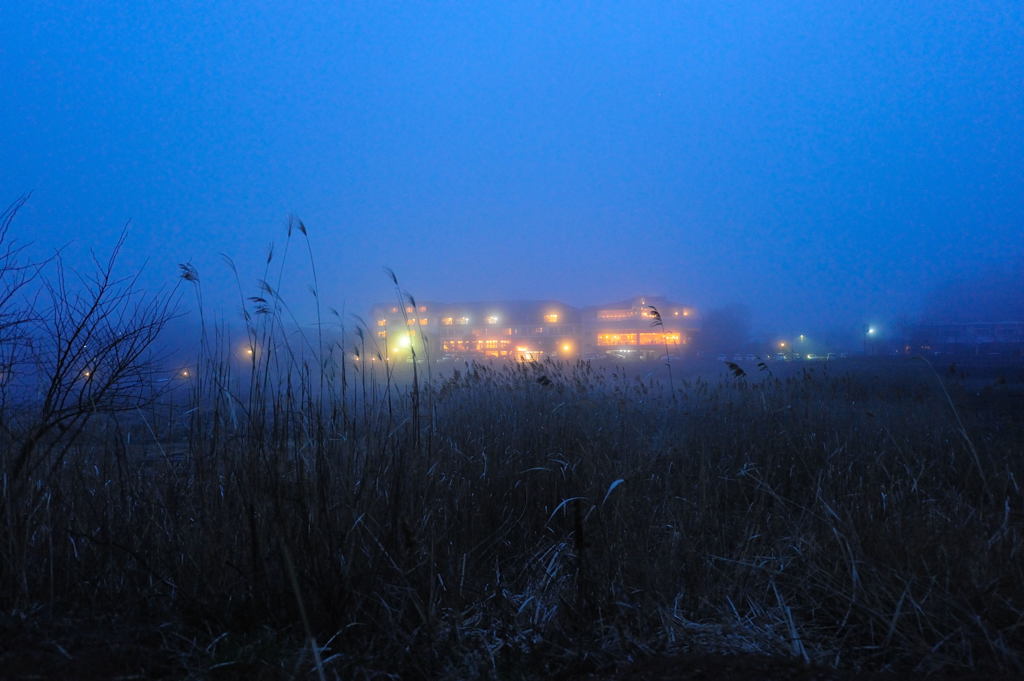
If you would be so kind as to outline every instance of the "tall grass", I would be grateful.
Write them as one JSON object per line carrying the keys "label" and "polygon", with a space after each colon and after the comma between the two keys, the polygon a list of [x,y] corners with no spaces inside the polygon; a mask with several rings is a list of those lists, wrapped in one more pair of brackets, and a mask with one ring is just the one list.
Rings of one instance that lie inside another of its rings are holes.
{"label": "tall grass", "polygon": [[279,287],[264,285],[245,333],[257,352],[240,362],[228,338],[209,328],[195,375],[174,394],[131,414],[97,413],[60,458],[25,480],[35,494],[12,497],[4,484],[5,518],[19,518],[1,544],[3,635],[34,653],[0,653],[0,662],[87,675],[101,655],[109,673],[201,678],[536,678],[609,666],[638,657],[692,651],[756,652],[853,669],[958,670],[1022,673],[1024,594],[1021,494],[1024,423],[1011,415],[977,409],[955,383],[939,389],[925,366],[911,363],[890,374],[804,372],[787,378],[709,380],[675,376],[674,386],[580,363],[465,365],[434,381],[405,382],[363,339],[357,363],[318,333],[315,343],[289,333]]}

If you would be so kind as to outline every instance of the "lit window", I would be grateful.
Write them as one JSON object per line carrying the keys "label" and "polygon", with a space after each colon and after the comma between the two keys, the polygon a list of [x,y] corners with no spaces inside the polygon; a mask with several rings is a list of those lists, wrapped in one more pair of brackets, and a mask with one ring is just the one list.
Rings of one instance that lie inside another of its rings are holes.
{"label": "lit window", "polygon": [[377,332],[377,336],[381,338],[386,338],[387,336],[387,332],[382,330]]}
{"label": "lit window", "polygon": [[602,346],[637,345],[637,334],[633,333],[603,333],[597,335],[597,345]]}
{"label": "lit window", "polygon": [[487,317],[487,320],[488,324],[497,324],[499,321],[499,317],[496,315],[491,315]]}
{"label": "lit window", "polygon": [[452,325],[454,321],[452,317],[446,317],[442,318],[442,324],[446,326],[448,326]]}
{"label": "lit window", "polygon": [[548,323],[557,323],[559,320],[559,313],[549,313],[544,315],[544,321]]}
{"label": "lit window", "polygon": [[416,324],[416,319],[414,318],[410,318],[406,320],[407,325],[411,326]]}
{"label": "lit window", "polygon": [[479,351],[506,349],[510,346],[510,341],[503,339],[483,339],[476,342],[476,349]]}
{"label": "lit window", "polygon": [[412,306],[407,306],[405,309],[406,313],[411,313],[415,312],[415,308]]}
{"label": "lit window", "polygon": [[377,321],[377,325],[383,327],[387,325],[387,320],[385,319],[380,319],[378,320]]}
{"label": "lit window", "polygon": [[426,312],[427,310],[427,306],[423,305],[419,307],[419,311],[422,312]]}
{"label": "lit window", "polygon": [[598,312],[598,318],[604,320],[628,319],[633,316],[632,310],[620,309],[613,309],[611,310],[603,310]]}
{"label": "lit window", "polygon": [[420,318],[419,323],[422,326],[427,326],[429,321],[429,319],[425,317],[424,318]]}
{"label": "lit window", "polygon": [[673,332],[668,332],[664,333],[639,333],[639,345],[677,345],[681,343],[681,337],[679,333]]}
{"label": "lit window", "polygon": [[470,322],[470,318],[467,316],[463,316],[458,319],[458,324],[461,325],[468,325]]}
{"label": "lit window", "polygon": [[392,313],[396,313],[398,312],[398,308],[396,307],[392,307],[391,310]]}

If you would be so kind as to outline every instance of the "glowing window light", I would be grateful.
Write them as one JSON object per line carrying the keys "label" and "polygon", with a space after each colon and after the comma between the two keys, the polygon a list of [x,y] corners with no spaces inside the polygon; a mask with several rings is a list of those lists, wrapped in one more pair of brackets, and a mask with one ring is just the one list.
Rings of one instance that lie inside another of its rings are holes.
{"label": "glowing window light", "polygon": [[633,345],[637,344],[637,333],[602,333],[597,335],[597,345],[602,346]]}
{"label": "glowing window light", "polygon": [[557,323],[559,320],[559,314],[552,312],[553,313],[548,313],[544,315],[544,321],[548,323]]}
{"label": "glowing window light", "polygon": [[426,312],[427,310],[427,306],[423,305],[422,304],[419,308],[419,311],[422,312]]}
{"label": "glowing window light", "polygon": [[665,344],[672,345],[677,345],[681,343],[681,334],[677,332],[670,332],[660,333],[653,332],[649,333],[639,333],[639,345],[661,345]]}
{"label": "glowing window light", "polygon": [[429,318],[423,317],[425,318],[420,318],[419,322],[420,326],[427,326],[429,322]]}
{"label": "glowing window light", "polygon": [[405,309],[406,313],[412,314],[411,313],[415,312],[415,308],[412,306],[407,306]]}
{"label": "glowing window light", "polygon": [[568,342],[566,342],[561,345],[561,349],[563,353],[571,353],[572,349],[572,344]]}
{"label": "glowing window light", "polygon": [[180,376],[183,378],[187,378],[191,375],[188,369],[184,369],[180,371]]}
{"label": "glowing window light", "polygon": [[382,327],[387,325],[387,319],[378,319],[377,321],[377,325]]}
{"label": "glowing window light", "polygon": [[633,316],[633,311],[624,309],[612,309],[610,310],[602,310],[598,312],[598,318],[604,320],[626,319]]}
{"label": "glowing window light", "polygon": [[377,331],[377,336],[381,338],[386,338],[387,336],[387,331]]}
{"label": "glowing window light", "polygon": [[470,318],[467,316],[463,316],[458,319],[458,324],[461,325],[468,325],[470,322]]}
{"label": "glowing window light", "polygon": [[487,323],[490,324],[497,324],[499,321],[499,316],[497,315],[491,315],[487,317]]}
{"label": "glowing window light", "polygon": [[442,325],[448,326],[452,325],[454,321],[453,317],[445,317],[443,318],[442,319]]}

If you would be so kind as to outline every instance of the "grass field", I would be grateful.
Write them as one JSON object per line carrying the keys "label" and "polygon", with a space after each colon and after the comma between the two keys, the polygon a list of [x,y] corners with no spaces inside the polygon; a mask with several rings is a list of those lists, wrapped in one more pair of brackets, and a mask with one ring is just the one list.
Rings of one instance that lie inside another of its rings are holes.
{"label": "grass field", "polygon": [[768,656],[795,670],[807,664],[837,671],[1000,674],[1024,674],[1024,518],[1020,485],[1024,478],[1024,393],[1021,367],[988,367],[974,378],[966,368],[930,365],[919,359],[867,359],[802,367],[746,367],[745,377],[722,366],[678,364],[671,388],[658,364],[642,367],[543,364],[469,365],[408,378],[356,365],[314,365],[268,349],[237,374],[223,351],[211,351],[190,377],[150,406],[118,414],[91,413],[79,432],[50,432],[29,443],[9,428],[3,464],[1,666],[11,678],[195,678],[462,679],[610,678],[628,664],[713,653]]}

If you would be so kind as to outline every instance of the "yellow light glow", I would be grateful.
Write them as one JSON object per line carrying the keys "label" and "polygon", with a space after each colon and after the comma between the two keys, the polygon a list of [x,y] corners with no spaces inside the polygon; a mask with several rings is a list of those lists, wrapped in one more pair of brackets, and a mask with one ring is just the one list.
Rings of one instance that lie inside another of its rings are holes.
{"label": "yellow light glow", "polygon": [[85,371],[83,371],[83,377],[88,378],[92,377],[91,376],[91,372],[87,370]]}
{"label": "yellow light glow", "polygon": [[392,352],[397,353],[403,352],[411,347],[412,343],[412,332],[408,332],[400,335],[396,338],[396,345],[392,348]]}
{"label": "yellow light glow", "polygon": [[487,317],[487,320],[488,324],[497,324],[499,321],[499,317],[496,315],[491,315]]}
{"label": "yellow light glow", "polygon": [[633,345],[637,344],[637,333],[602,333],[597,335],[597,345],[602,346]]}
{"label": "yellow light glow", "polygon": [[420,318],[419,322],[420,326],[427,326],[429,321],[429,319],[425,317],[424,318]]}
{"label": "yellow light glow", "polygon": [[570,353],[572,350],[572,344],[567,342],[562,344],[561,349],[563,353]]}
{"label": "yellow light glow", "polygon": [[180,372],[181,377],[185,378],[189,378],[190,374],[189,370],[185,369]]}
{"label": "yellow light glow", "polygon": [[781,348],[785,348],[787,344],[783,341],[780,341],[777,345]]}
{"label": "yellow light glow", "polygon": [[380,319],[378,320],[377,321],[377,325],[382,327],[387,325],[387,320],[385,319]]}
{"label": "yellow light glow", "polygon": [[543,315],[545,322],[552,323],[557,323],[559,320],[559,314],[554,312]]}
{"label": "yellow light glow", "polygon": [[454,321],[452,317],[446,317],[442,318],[442,324],[446,326],[450,326],[454,323],[452,322]]}
{"label": "yellow light glow", "polygon": [[672,332],[658,333],[651,332],[647,333],[639,333],[639,345],[660,345],[664,344],[673,345],[681,344],[681,334],[677,332]]}
{"label": "yellow light glow", "polygon": [[468,325],[470,322],[470,318],[467,316],[461,316],[458,321],[459,325]]}

